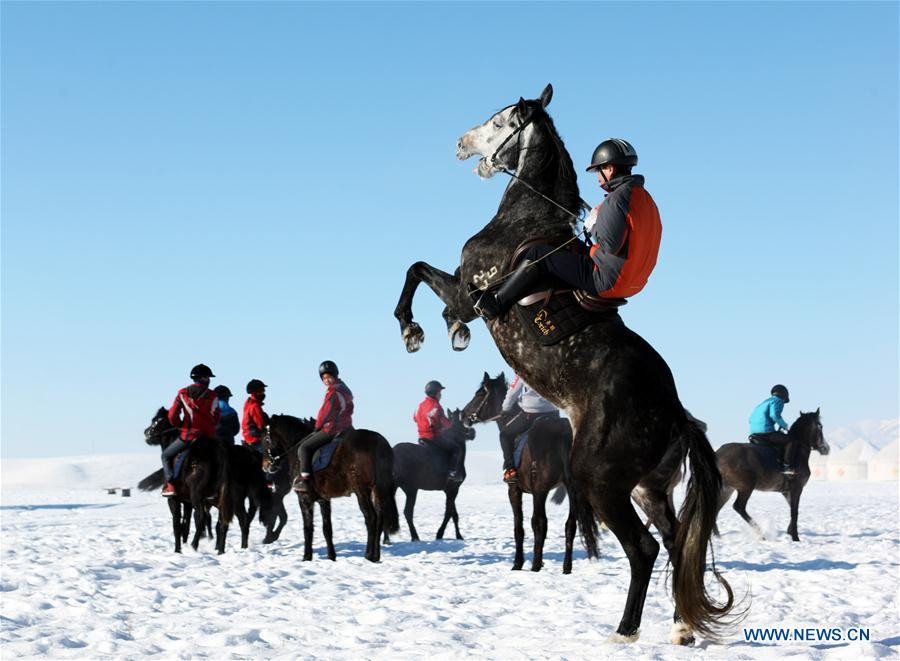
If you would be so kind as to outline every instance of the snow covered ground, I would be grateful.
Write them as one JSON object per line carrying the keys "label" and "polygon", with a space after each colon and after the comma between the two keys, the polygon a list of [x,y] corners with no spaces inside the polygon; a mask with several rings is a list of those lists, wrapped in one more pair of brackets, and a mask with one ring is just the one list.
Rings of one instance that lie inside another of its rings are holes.
{"label": "snow covered ground", "polygon": [[[871,633],[869,642],[745,642],[740,628],[721,645],[701,640],[695,648],[675,648],[666,642],[672,609],[665,589],[662,552],[647,598],[640,641],[627,648],[604,642],[620,619],[628,583],[627,560],[609,532],[603,533],[600,561],[590,562],[578,551],[572,575],[561,575],[565,507],[551,506],[545,569],[539,573],[510,571],[513,550],[511,516],[495,453],[474,453],[458,503],[464,540],[409,542],[405,523],[397,543],[384,549],[380,565],[364,562],[364,526],[354,500],[335,501],[334,516],[338,562],[325,561],[321,545],[313,562],[303,564],[300,519],[295,500],[288,503],[291,519],[278,544],[262,547],[262,530],[254,524],[250,549],[241,551],[237,534],[230,535],[228,553],[218,557],[208,542],[179,556],[173,553],[167,505],[156,494],[108,495],[100,487],[130,485],[159,466],[155,455],[4,461],[2,468],[2,576],[0,580],[2,657],[97,658],[426,658],[663,658],[796,658],[839,659],[895,657],[900,649],[900,523],[897,482],[810,483],[800,506],[800,543],[791,543],[784,532],[788,522],[787,504],[776,494],[754,494],[748,507],[768,536],[760,542],[729,507],[722,512],[715,557],[738,594],[751,594],[749,614],[741,627],[865,628]],[[423,538],[437,530],[443,505],[441,493],[419,494],[416,523]]]}

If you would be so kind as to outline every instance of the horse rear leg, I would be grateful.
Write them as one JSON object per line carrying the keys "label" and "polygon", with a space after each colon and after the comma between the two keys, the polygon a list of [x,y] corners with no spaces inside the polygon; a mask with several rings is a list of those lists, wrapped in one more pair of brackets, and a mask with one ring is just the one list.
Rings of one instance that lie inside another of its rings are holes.
{"label": "horse rear leg", "polygon": [[[220,555],[225,553],[226,542],[229,525],[220,514],[216,525],[216,539],[215,546],[218,554]],[[211,513],[209,515],[211,519]]]}
{"label": "horse rear leg", "polygon": [[366,559],[372,562],[376,562],[375,558],[375,543],[381,539],[373,539],[376,526],[376,512],[367,493],[356,492],[358,505],[364,517],[367,534],[367,542],[365,556]]}
{"label": "horse rear leg", "polygon": [[191,544],[191,545],[196,551],[199,545],[199,541],[205,530],[205,525],[208,515],[201,499],[201,503],[193,502],[193,511],[195,528],[195,532]]}
{"label": "horse rear leg", "polygon": [[521,570],[524,563],[524,553],[523,549],[524,535],[523,521],[522,500],[522,490],[514,483],[510,483],[508,489],[508,494],[514,517],[514,528],[515,556],[512,570]]}
{"label": "horse rear leg", "polygon": [[238,520],[239,526],[241,533],[241,548],[244,549],[248,548],[250,523],[252,519],[252,515],[245,510],[245,498],[240,498],[235,505],[235,514]]}
{"label": "horse rear leg", "polygon": [[419,541],[419,537],[413,521],[414,509],[417,497],[417,489],[412,489],[408,490],[404,489],[406,500],[404,510],[404,515],[409,528],[412,541]]}
{"label": "horse rear leg", "polygon": [[577,519],[575,503],[567,484],[566,488],[569,495],[568,499],[569,505],[569,512],[565,527],[565,551],[563,569],[563,574],[570,574],[572,570],[572,561],[574,540],[577,528]]}
{"label": "horse rear leg", "polygon": [[739,491],[732,508],[753,528],[761,540],[764,539],[763,532],[756,522],[750,517],[746,510],[746,505],[753,490],[748,491]]}
{"label": "horse rear leg", "polygon": [[332,532],[331,505],[329,500],[323,500],[319,502],[322,521],[323,534],[325,538],[327,550],[327,556],[329,560],[336,561],[336,554],[333,542]]}
{"label": "horse rear leg", "polygon": [[[277,540],[288,519],[287,511],[284,505],[283,494],[280,498],[276,493],[273,498],[273,507],[268,519],[265,521],[266,529],[266,534],[263,543],[269,544]],[[276,527],[276,519],[278,523]]]}
{"label": "horse rear leg", "polygon": [[627,599],[622,618],[613,639],[624,642],[632,642],[638,639],[643,609],[654,563],[659,551],[659,545],[643,524],[632,505],[629,493],[618,493],[608,491],[612,480],[598,480],[586,492],[595,511],[617,538],[629,560],[631,571],[631,577]]}
{"label": "horse rear leg", "polygon": [[531,571],[536,572],[542,568],[542,562],[543,546],[545,541],[547,530],[546,501],[548,495],[548,491],[538,492],[533,494],[533,505],[532,526],[534,538],[534,542],[533,561]]}

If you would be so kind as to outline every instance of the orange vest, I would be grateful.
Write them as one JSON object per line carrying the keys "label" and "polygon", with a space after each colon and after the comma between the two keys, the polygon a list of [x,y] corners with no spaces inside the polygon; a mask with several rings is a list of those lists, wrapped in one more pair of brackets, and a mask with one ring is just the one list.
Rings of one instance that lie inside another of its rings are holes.
{"label": "orange vest", "polygon": [[609,289],[598,295],[607,298],[625,298],[635,295],[644,288],[656,264],[661,239],[662,227],[658,210],[652,198],[643,187],[635,186],[631,192],[627,217],[628,233],[626,240],[628,247],[627,256],[616,283]]}

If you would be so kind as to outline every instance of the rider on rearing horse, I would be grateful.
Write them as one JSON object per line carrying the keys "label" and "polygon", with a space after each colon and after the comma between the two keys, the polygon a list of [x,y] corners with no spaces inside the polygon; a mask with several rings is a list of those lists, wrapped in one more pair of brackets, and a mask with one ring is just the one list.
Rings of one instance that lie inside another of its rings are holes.
{"label": "rider on rearing horse", "polygon": [[418,406],[413,418],[416,423],[420,443],[441,450],[447,454],[450,468],[447,479],[451,482],[462,482],[462,469],[460,464],[463,448],[458,441],[449,438],[443,433],[451,427],[451,422],[446,416],[440,403],[441,393],[444,388],[438,381],[431,380],[425,386],[426,397]]}
{"label": "rider on rearing horse", "polygon": [[588,172],[596,171],[601,186],[607,193],[606,199],[591,211],[585,223],[585,230],[590,232],[594,245],[582,253],[563,250],[553,252],[556,246],[541,244],[533,246],[523,253],[524,258],[514,273],[499,289],[484,291],[474,309],[488,321],[502,316],[514,303],[550,277],[565,282],[570,286],[604,298],[626,298],[638,293],[645,285],[656,263],[662,228],[658,210],[651,196],[644,188],[644,177],[630,173],[638,160],[634,147],[623,139],[607,139],[595,149]]}
{"label": "rider on rearing horse", "polygon": [[300,472],[293,482],[293,489],[299,492],[309,492],[309,483],[313,456],[317,450],[329,442],[342,432],[352,427],[353,396],[350,390],[338,377],[339,373],[336,364],[329,360],[320,363],[319,370],[320,378],[327,389],[324,401],[318,413],[314,432],[310,434],[300,442],[298,450]]}

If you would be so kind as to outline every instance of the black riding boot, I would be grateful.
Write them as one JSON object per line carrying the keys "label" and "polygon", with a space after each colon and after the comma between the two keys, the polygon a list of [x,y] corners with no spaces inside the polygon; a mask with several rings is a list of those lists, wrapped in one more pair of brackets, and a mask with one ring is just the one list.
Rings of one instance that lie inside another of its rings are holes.
{"label": "black riding boot", "polygon": [[492,320],[504,315],[515,302],[531,292],[541,279],[540,269],[529,260],[524,260],[504,284],[497,289],[485,291],[474,306],[475,312],[486,320]]}

